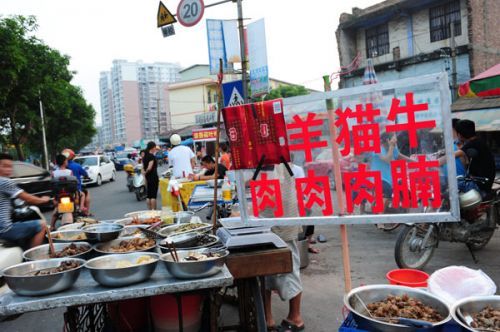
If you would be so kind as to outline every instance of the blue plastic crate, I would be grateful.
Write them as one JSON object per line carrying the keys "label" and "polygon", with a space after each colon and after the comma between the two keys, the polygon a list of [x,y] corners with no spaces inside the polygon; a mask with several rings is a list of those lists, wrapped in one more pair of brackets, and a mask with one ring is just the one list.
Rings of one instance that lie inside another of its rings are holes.
{"label": "blue plastic crate", "polygon": [[[369,331],[358,329],[357,326],[356,322],[355,322],[352,314],[350,313],[344,321],[340,327],[338,331],[341,332],[369,332]],[[459,325],[452,321],[449,322],[443,326],[443,328],[442,332],[459,332],[464,331]]]}

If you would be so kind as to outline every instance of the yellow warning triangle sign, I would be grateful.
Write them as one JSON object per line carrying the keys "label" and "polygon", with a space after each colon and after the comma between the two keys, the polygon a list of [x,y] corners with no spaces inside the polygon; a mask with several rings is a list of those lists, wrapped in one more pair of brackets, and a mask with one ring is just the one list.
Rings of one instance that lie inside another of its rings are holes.
{"label": "yellow warning triangle sign", "polygon": [[157,27],[161,27],[170,24],[177,22],[177,21],[170,11],[167,8],[160,0],[159,7],[157,17]]}

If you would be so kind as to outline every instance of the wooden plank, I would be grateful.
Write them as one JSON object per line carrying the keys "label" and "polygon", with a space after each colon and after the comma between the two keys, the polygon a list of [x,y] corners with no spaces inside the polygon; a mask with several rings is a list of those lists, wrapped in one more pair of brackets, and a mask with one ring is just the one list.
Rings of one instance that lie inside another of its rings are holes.
{"label": "wooden plank", "polygon": [[287,247],[282,249],[261,250],[257,251],[232,253],[228,257],[226,261],[227,266],[234,279],[250,278],[254,277],[279,274],[292,272],[292,259],[291,252]]}

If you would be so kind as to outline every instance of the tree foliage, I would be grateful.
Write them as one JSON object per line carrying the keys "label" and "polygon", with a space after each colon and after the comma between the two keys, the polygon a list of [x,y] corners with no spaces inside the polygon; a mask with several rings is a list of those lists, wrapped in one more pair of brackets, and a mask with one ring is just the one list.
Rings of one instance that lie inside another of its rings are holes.
{"label": "tree foliage", "polygon": [[297,85],[281,85],[277,88],[273,89],[269,92],[264,99],[267,100],[271,100],[280,98],[284,98],[302,95],[306,95],[310,93],[309,92],[305,87]]}
{"label": "tree foliage", "polygon": [[3,129],[0,133],[5,141],[15,146],[19,159],[24,159],[24,152],[23,147],[35,152],[42,153],[42,130],[39,104],[42,100],[45,117],[47,140],[48,147],[52,155],[64,147],[70,147],[77,150],[88,144],[95,133],[94,122],[95,111],[91,105],[87,104],[80,89],[70,84],[74,74],[68,69],[70,58],[49,47],[34,36],[37,26],[35,17],[14,16],[0,19],[0,75],[0,124]]}

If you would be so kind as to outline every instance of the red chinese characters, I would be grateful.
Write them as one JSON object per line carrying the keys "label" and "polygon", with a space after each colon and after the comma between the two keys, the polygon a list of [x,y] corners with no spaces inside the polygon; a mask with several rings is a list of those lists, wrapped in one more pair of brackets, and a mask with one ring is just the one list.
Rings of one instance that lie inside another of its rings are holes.
{"label": "red chinese characters", "polygon": [[267,174],[263,173],[261,176],[260,180],[256,180],[250,181],[250,185],[252,201],[253,213],[255,217],[258,217],[261,212],[267,209],[271,209],[274,210],[274,217],[282,217],[284,213],[283,212],[282,196],[281,193],[280,183],[278,179],[268,179]]}
{"label": "red chinese characters", "polygon": [[[336,140],[340,144],[344,143],[341,151],[340,151],[343,156],[349,155],[351,148],[351,132],[354,145],[354,153],[355,155],[367,152],[371,152],[380,153],[380,130],[378,124],[374,122],[375,117],[381,114],[379,109],[374,109],[372,104],[368,103],[364,109],[362,104],[356,106],[356,111],[352,111],[349,107],[344,110],[338,109],[335,112],[337,116],[335,123],[336,126],[341,128],[340,133]],[[351,119],[356,119],[356,123],[350,130],[348,120]]]}
{"label": "red chinese characters", "polygon": [[333,213],[333,209],[331,195],[329,180],[328,176],[315,176],[314,171],[310,169],[306,178],[300,178],[296,180],[296,188],[299,211],[299,216],[306,216],[306,210],[310,210],[313,206],[317,205],[321,210],[323,215],[330,215]]}
{"label": "red chinese characters", "polygon": [[[322,136],[321,130],[314,130],[310,131],[310,127],[319,127],[323,125],[323,119],[315,119],[316,115],[315,113],[308,113],[307,117],[304,121],[299,115],[294,115],[292,123],[287,124],[287,130],[289,134],[290,141],[289,146],[290,151],[301,150],[305,152],[305,159],[308,163],[313,160],[312,155],[312,149],[327,147],[328,145],[327,141],[314,139],[319,138]],[[302,143],[298,143],[292,144],[293,142],[298,140],[302,141]],[[299,132],[290,133],[291,130],[299,130]]]}
{"label": "red chinese characters", "polygon": [[380,213],[384,211],[383,192],[382,181],[380,172],[376,171],[369,171],[366,164],[360,164],[357,172],[347,172],[343,174],[346,196],[347,212],[352,213],[354,210],[354,206],[363,204],[365,201],[372,204],[372,211],[375,213]]}
{"label": "red chinese characters", "polygon": [[436,121],[432,120],[417,122],[415,118],[415,113],[429,110],[428,109],[428,104],[414,104],[414,94],[411,92],[406,94],[406,105],[401,107],[399,99],[393,98],[390,111],[387,117],[388,120],[392,121],[396,121],[398,114],[406,114],[406,123],[399,123],[386,126],[386,132],[406,131],[408,132],[410,148],[414,148],[418,146],[418,140],[417,131],[421,129],[430,129],[436,127]]}

